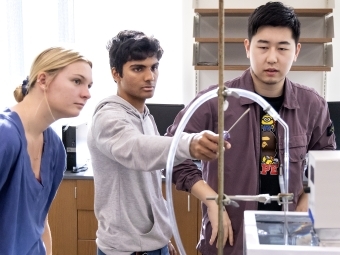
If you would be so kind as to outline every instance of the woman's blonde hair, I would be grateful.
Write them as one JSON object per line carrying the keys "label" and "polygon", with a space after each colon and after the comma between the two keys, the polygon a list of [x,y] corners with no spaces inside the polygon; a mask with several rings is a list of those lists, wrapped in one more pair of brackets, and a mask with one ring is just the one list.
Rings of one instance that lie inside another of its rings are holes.
{"label": "woman's blonde hair", "polygon": [[65,67],[75,62],[80,61],[84,61],[89,64],[92,69],[92,62],[88,60],[78,52],[74,51],[70,49],[65,49],[61,47],[53,47],[45,50],[38,55],[35,59],[31,67],[30,74],[28,78],[20,85],[16,88],[14,92],[14,96],[17,102],[21,102],[30,89],[33,88],[37,80],[37,77],[40,72],[45,72],[49,74],[53,78]]}

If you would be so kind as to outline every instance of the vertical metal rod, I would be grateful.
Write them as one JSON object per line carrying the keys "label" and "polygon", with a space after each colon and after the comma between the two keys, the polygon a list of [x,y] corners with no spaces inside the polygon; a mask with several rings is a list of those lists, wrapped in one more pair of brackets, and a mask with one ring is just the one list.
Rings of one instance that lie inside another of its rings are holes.
{"label": "vertical metal rod", "polygon": [[190,194],[188,194],[188,212],[190,212]]}
{"label": "vertical metal rod", "polygon": [[218,127],[219,139],[219,143],[218,170],[218,224],[218,255],[223,255],[223,241],[224,237],[223,220],[223,211],[224,207],[223,203],[224,189],[224,141],[223,137],[224,125],[224,113],[223,109],[224,99],[223,93],[224,87],[224,79],[223,75],[224,69],[224,0],[219,0],[218,25],[219,30],[218,51],[219,54],[218,59],[219,83],[218,98]]}

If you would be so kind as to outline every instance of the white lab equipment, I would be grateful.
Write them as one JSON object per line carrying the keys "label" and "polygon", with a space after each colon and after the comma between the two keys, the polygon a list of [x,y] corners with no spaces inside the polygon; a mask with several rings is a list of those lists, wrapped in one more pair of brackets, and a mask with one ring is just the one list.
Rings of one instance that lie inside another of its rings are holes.
{"label": "white lab equipment", "polygon": [[[340,255],[340,199],[337,197],[340,193],[340,151],[309,151],[308,158],[308,187],[310,188],[309,201],[309,213],[295,212],[287,212],[285,216],[283,212],[255,211],[245,211],[244,216],[244,254],[251,255],[272,255],[274,251],[278,255],[284,254],[297,255]],[[284,245],[283,239],[284,217],[288,225],[288,245]]]}

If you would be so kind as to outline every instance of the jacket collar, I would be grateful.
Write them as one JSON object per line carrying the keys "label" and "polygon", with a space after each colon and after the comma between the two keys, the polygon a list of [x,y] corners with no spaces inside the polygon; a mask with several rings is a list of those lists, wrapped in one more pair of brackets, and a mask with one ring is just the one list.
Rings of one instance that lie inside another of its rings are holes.
{"label": "jacket collar", "polygon": [[[286,77],[285,79],[284,92],[284,98],[283,105],[285,108],[292,109],[296,109],[300,108],[298,101],[296,97],[296,91],[292,88],[295,87],[293,83]],[[244,89],[255,93],[253,80],[250,72],[250,68],[248,68],[238,79],[232,80],[225,83],[226,86],[236,88]],[[252,100],[244,97],[240,97],[240,103],[243,105],[255,103]]]}
{"label": "jacket collar", "polygon": [[284,92],[284,98],[283,105],[285,108],[292,109],[298,109],[300,108],[299,103],[297,99],[295,87],[293,83],[286,77],[285,81]]}

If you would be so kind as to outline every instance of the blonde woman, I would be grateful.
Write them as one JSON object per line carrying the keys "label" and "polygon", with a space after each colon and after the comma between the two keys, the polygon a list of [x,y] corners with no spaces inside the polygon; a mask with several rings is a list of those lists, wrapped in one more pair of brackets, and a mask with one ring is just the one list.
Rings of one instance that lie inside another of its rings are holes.
{"label": "blonde woman", "polygon": [[51,247],[51,239],[47,216],[48,211],[63,176],[66,155],[62,142],[55,132],[48,126],[58,119],[78,116],[80,112],[90,97],[89,89],[92,85],[92,63],[77,52],[57,47],[48,49],[39,54],[33,62],[29,77],[13,92],[18,104],[5,110],[0,115],[0,254],[5,255],[30,254],[39,255],[52,254]]}

